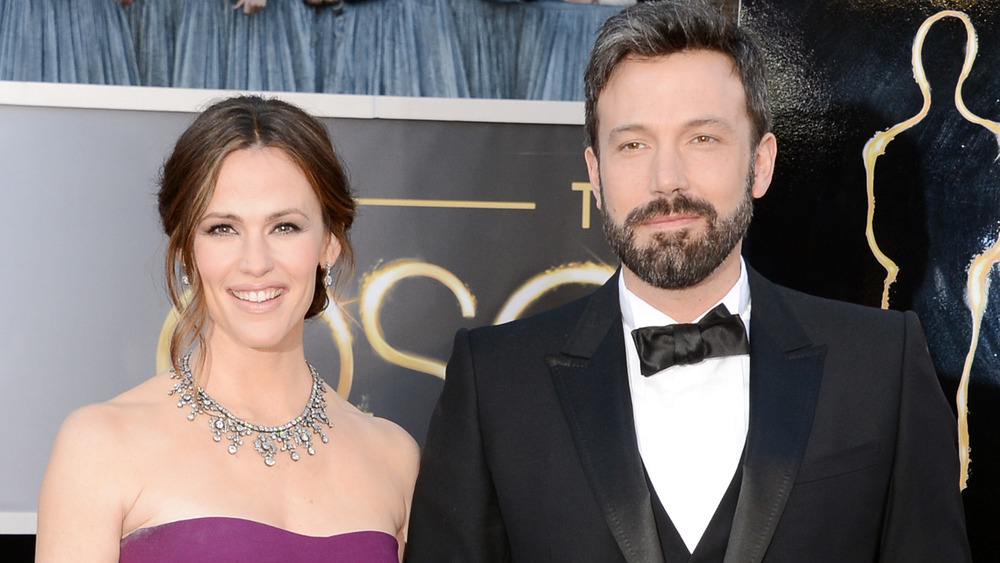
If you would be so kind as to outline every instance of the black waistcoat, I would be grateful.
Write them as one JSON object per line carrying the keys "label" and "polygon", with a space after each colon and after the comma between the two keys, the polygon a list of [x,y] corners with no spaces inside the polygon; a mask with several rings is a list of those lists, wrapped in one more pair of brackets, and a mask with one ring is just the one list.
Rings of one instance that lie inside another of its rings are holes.
{"label": "black waistcoat", "polygon": [[693,553],[689,552],[687,547],[661,503],[647,474],[646,479],[651,494],[656,525],[664,557],[665,563],[721,563],[724,558],[740,491],[743,472],[741,460],[731,482]]}

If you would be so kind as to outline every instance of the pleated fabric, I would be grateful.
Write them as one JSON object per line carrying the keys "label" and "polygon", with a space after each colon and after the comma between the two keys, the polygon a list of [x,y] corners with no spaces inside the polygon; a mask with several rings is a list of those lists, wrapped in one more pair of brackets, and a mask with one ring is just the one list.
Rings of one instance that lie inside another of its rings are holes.
{"label": "pleated fabric", "polygon": [[121,5],[109,0],[1,0],[0,5],[0,79],[6,80],[135,85],[139,83],[135,53],[128,20]]}
{"label": "pleated fabric", "polygon": [[343,3],[340,10],[309,6],[301,0],[269,0],[264,10],[248,16],[233,8],[235,0],[135,0],[125,8],[113,0],[0,0],[0,79],[222,89],[316,92],[371,95],[579,100],[583,98],[582,75],[598,26],[622,7],[555,2],[510,3],[485,0],[371,0]]}
{"label": "pleated fabric", "polygon": [[126,8],[134,45],[134,50],[137,62],[139,78],[141,85],[163,87],[176,85],[174,75],[176,50],[175,46],[178,29],[177,17],[179,0],[136,0]]}
{"label": "pleated fabric", "polygon": [[471,98],[514,98],[517,80],[515,76],[517,53],[521,32],[519,7],[482,0],[452,0],[452,9],[458,30],[457,39],[464,63]]}
{"label": "pleated fabric", "polygon": [[469,97],[470,91],[458,37],[459,33],[450,0],[382,0],[346,4],[339,13],[332,10],[317,10],[316,27],[316,58],[320,75],[320,92],[404,96]]}
{"label": "pleated fabric", "polygon": [[621,10],[623,6],[594,5],[557,2],[541,2],[520,5],[521,27],[521,38],[517,55],[515,98],[534,100],[584,100],[583,75],[598,30],[606,19]]}
{"label": "pleated fabric", "polygon": [[313,9],[300,0],[270,0],[264,10],[248,16],[230,7],[220,18],[226,24],[228,44],[225,49],[225,62],[226,70],[224,88],[235,89],[312,92],[316,90],[316,67],[312,45],[313,21]]}
{"label": "pleated fabric", "polygon": [[387,27],[382,17],[384,10],[379,1],[346,5],[340,13],[329,10],[320,11],[317,20],[317,60],[320,70],[320,91],[341,94],[375,94],[380,91],[384,64],[380,51],[381,37]]}
{"label": "pleated fabric", "polygon": [[397,21],[398,29],[408,27],[413,30],[416,50],[408,55],[416,60],[416,68],[419,79],[421,96],[446,97],[470,97],[468,77],[458,39],[459,32],[451,6],[451,0],[402,0],[410,9],[407,20]]}

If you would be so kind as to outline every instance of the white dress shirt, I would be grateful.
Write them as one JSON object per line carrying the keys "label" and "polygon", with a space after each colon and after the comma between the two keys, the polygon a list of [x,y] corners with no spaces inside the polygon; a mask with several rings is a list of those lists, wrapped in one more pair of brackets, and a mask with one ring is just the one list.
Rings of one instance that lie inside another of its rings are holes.
{"label": "white dress shirt", "polygon": [[[647,377],[640,373],[638,355],[631,333],[634,328],[674,324],[678,323],[639,298],[625,286],[624,277],[619,276],[619,288],[630,390],[639,452],[657,495],[689,551],[693,552],[713,516],[735,473],[745,444],[749,413],[749,355],[711,358],[694,365],[673,366]],[[749,335],[751,306],[746,267],[741,258],[741,272],[739,280],[721,300],[706,309],[706,313],[721,302],[730,312],[740,314]]]}

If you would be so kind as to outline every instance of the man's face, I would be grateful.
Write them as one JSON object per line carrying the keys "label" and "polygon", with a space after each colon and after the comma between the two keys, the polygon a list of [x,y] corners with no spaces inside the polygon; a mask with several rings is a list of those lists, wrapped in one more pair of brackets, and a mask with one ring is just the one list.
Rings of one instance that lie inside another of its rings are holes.
{"label": "man's face", "polygon": [[647,284],[669,290],[694,286],[718,270],[723,263],[735,264],[752,212],[752,198],[762,196],[769,185],[776,149],[773,135],[767,134],[755,147],[751,143],[751,125],[746,109],[744,89],[728,56],[712,51],[687,51],[653,59],[625,59],[613,73],[597,103],[599,156],[589,147],[585,155],[610,243],[626,268]]}

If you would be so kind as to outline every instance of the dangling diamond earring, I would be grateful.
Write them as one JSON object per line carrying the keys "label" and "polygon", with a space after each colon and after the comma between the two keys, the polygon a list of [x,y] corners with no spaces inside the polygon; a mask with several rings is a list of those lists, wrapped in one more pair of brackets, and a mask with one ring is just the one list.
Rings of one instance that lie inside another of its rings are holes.
{"label": "dangling diamond earring", "polygon": [[188,276],[186,275],[188,274],[183,274],[181,277],[181,283],[186,286],[190,285],[190,281]]}
{"label": "dangling diamond earring", "polygon": [[331,287],[333,283],[332,270],[332,266],[333,266],[331,262],[327,261],[325,264],[325,275],[323,279],[323,284],[327,287]]}

